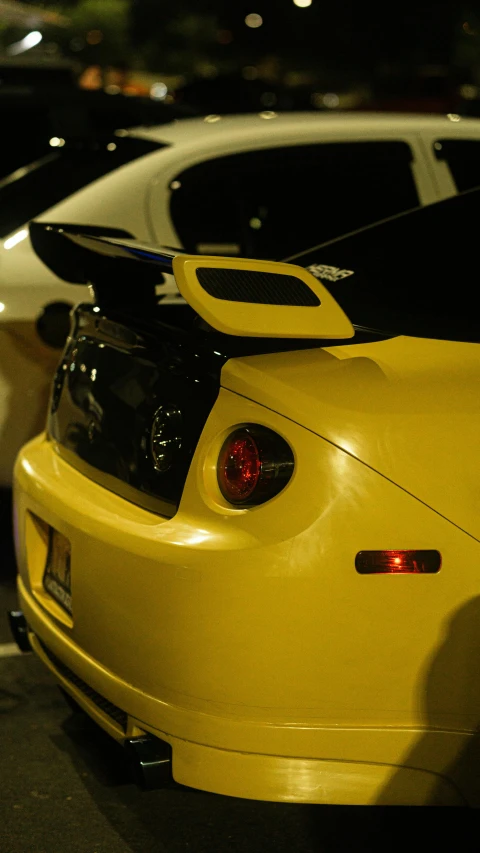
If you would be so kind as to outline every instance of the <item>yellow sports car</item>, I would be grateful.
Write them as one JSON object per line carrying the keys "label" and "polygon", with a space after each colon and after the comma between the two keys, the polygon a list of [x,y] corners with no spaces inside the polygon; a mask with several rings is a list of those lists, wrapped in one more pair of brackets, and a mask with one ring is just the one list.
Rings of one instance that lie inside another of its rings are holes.
{"label": "yellow sports car", "polygon": [[[283,263],[177,254],[128,241],[71,234],[49,225],[33,225],[31,238],[40,257],[64,280],[92,285],[96,302],[76,308],[69,339],[54,381],[47,431],[24,447],[16,463],[15,529],[21,611],[11,615],[14,632],[25,649],[29,644],[81,707],[128,750],[145,786],[160,784],[170,774],[183,785],[239,797],[314,803],[480,805],[480,642],[480,389],[479,300],[475,257],[480,190],[385,221]],[[157,295],[163,274],[172,272],[187,304],[163,306]]]}

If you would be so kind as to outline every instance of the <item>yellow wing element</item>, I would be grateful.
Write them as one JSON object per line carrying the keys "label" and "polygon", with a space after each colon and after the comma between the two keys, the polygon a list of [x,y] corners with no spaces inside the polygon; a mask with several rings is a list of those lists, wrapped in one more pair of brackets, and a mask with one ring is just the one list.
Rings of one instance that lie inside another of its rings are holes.
{"label": "yellow wing element", "polygon": [[205,322],[220,332],[231,335],[254,337],[344,339],[353,337],[354,329],[349,319],[322,283],[307,270],[292,264],[235,258],[182,255],[173,258],[173,270],[180,293]]}

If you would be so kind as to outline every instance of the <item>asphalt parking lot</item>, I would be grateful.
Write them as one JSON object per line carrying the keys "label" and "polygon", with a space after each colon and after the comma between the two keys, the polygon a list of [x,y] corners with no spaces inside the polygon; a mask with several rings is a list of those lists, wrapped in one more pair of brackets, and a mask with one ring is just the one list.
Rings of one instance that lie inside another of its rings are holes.
{"label": "asphalt parking lot", "polygon": [[256,802],[218,796],[176,786],[157,791],[143,792],[134,785],[122,750],[80,712],[72,712],[49,673],[31,654],[21,655],[12,647],[5,611],[15,606],[16,596],[8,519],[2,528],[2,566],[0,580],[0,782],[0,853],[184,853],[327,853],[331,851],[403,851],[409,847],[443,848],[446,834],[450,833],[457,851],[480,851],[476,813],[461,809],[424,809],[353,808]]}

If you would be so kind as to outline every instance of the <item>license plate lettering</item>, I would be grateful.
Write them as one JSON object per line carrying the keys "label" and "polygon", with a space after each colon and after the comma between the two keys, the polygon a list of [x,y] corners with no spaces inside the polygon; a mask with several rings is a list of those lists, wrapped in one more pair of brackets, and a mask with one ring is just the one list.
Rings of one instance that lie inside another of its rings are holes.
{"label": "license plate lettering", "polygon": [[71,579],[71,554],[70,543],[68,539],[56,530],[50,528],[49,545],[44,574],[43,583],[45,589],[70,616],[72,612]]}

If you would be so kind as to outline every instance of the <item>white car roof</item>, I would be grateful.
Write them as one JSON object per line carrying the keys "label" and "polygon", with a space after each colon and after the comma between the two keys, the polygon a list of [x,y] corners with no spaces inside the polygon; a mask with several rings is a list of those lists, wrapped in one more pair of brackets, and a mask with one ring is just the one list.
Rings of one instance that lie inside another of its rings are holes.
{"label": "white car roof", "polygon": [[280,131],[287,139],[289,134],[324,132],[328,134],[362,131],[366,130],[391,135],[392,131],[402,133],[426,130],[454,135],[458,132],[465,136],[466,126],[480,133],[480,119],[461,117],[453,113],[449,115],[352,112],[321,113],[307,112],[277,113],[270,110],[255,114],[225,116],[211,115],[204,117],[177,120],[169,124],[136,127],[127,131],[121,130],[119,135],[128,135],[188,148],[195,142],[209,147],[209,140],[213,146],[224,138],[231,140],[232,144],[247,137],[257,140],[277,137]]}

